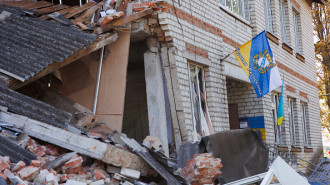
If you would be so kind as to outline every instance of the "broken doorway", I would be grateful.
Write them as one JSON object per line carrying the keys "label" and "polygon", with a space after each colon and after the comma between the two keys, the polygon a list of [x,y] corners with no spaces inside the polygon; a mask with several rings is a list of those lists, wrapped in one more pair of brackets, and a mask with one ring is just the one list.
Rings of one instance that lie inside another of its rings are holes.
{"label": "broken doorway", "polygon": [[124,111],[123,124],[122,128],[122,132],[128,135],[128,137],[134,138],[139,141],[143,141],[144,138],[149,135],[148,109],[147,101],[146,86],[145,76],[144,61],[144,53],[148,50],[147,41],[143,40],[141,41],[131,42],[130,48],[128,68],[127,69],[127,76],[126,89]]}

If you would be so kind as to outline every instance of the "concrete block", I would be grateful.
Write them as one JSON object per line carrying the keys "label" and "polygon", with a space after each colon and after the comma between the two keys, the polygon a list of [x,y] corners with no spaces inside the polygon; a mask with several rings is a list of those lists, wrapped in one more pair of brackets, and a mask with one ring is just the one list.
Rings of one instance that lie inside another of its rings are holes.
{"label": "concrete block", "polygon": [[65,184],[63,185],[87,185],[87,183],[83,182],[76,181],[74,180],[69,180],[71,179],[67,180]]}
{"label": "concrete block", "polygon": [[138,171],[126,168],[122,168],[120,174],[134,179],[139,179],[140,175],[140,172]]}

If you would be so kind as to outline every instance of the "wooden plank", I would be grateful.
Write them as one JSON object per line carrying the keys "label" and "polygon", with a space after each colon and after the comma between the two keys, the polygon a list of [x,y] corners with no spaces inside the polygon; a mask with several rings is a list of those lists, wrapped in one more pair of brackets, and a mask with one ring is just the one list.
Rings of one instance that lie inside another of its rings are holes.
{"label": "wooden plank", "polygon": [[145,16],[150,15],[153,13],[153,9],[148,9],[143,11],[142,11],[125,17],[113,22],[114,23],[107,24],[101,27],[95,29],[94,32],[95,33],[100,34],[110,30],[111,29],[117,26],[121,26],[122,25],[130,22],[137,19],[141,18]]}
{"label": "wooden plank", "polygon": [[52,12],[60,10],[69,8],[69,6],[61,4],[57,4],[59,5],[56,5],[40,9],[37,10],[37,14],[41,15],[46,14],[52,13]]}
{"label": "wooden plank", "polygon": [[87,55],[92,52],[97,50],[104,46],[112,43],[117,40],[118,36],[117,34],[113,34],[113,35],[100,38],[88,47],[84,49],[80,50],[60,63],[59,62],[55,62],[51,64],[45,69],[33,77],[28,80],[24,82],[19,82],[18,80],[12,81],[10,82],[9,87],[9,88],[14,89],[16,89],[24,86],[25,85],[30,83],[46,75],[55,71],[55,70],[67,65],[80,58]]}
{"label": "wooden plank", "polygon": [[49,2],[45,1],[38,1],[33,4],[26,5],[21,8],[32,9],[36,9],[45,7],[52,6],[53,4]]}
{"label": "wooden plank", "polygon": [[81,6],[76,8],[71,11],[66,15],[64,16],[67,18],[73,17],[73,16],[78,14],[79,13],[80,13],[89,8],[97,4],[98,3],[92,2],[88,2],[90,3],[87,3]]}
{"label": "wooden plank", "polygon": [[109,128],[122,130],[122,123],[124,110],[126,83],[127,69],[129,52],[130,38],[130,32],[119,32],[119,37],[117,41],[107,48],[110,52],[109,56],[103,61],[98,98],[96,113],[98,117],[96,118],[100,121],[104,122]]}
{"label": "wooden plank", "polygon": [[17,2],[13,1],[3,1],[5,2],[0,2],[0,4],[4,4],[10,6],[17,7],[21,7],[25,6],[29,4],[33,4],[36,2],[30,1],[21,1]]}
{"label": "wooden plank", "polygon": [[73,23],[76,24],[79,22],[83,22],[88,18],[94,14],[95,12],[96,11],[105,4],[102,2],[101,2],[96,5],[87,10],[79,17],[74,20]]}
{"label": "wooden plank", "polygon": [[101,142],[92,138],[90,138],[64,130],[29,118],[27,117],[7,112],[0,112],[0,120],[3,122],[10,123],[14,125],[18,128],[23,130],[28,135],[72,151],[79,153],[115,166],[124,167],[130,167],[135,170],[142,170],[146,173],[150,167],[139,156],[106,143]]}
{"label": "wooden plank", "polygon": [[[66,14],[70,11],[78,7],[79,6],[75,6],[73,7],[69,7],[69,8],[58,11],[58,13],[65,15]],[[44,19],[49,19],[52,18],[48,16],[48,15],[44,15],[39,18]]]}
{"label": "wooden plank", "polygon": [[63,15],[78,7],[79,6],[74,6],[72,7],[58,11],[58,13],[63,14]]}

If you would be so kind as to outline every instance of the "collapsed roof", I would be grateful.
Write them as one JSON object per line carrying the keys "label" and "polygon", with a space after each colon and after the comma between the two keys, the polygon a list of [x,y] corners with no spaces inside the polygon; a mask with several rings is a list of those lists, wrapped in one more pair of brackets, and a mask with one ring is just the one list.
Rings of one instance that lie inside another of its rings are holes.
{"label": "collapsed roof", "polygon": [[21,81],[27,80],[54,62],[61,62],[79,50],[88,46],[96,40],[96,35],[94,34],[85,33],[72,26],[65,26],[60,23],[24,16],[29,11],[21,8],[10,7],[6,5],[0,5],[0,32],[0,50],[2,51],[0,54],[0,71],[5,74]]}

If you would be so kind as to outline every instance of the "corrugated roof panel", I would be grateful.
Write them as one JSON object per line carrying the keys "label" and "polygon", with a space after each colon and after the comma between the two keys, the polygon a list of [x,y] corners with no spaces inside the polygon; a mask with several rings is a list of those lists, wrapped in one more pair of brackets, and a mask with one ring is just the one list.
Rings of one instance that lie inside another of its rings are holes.
{"label": "corrugated roof panel", "polygon": [[65,111],[56,108],[52,106],[24,95],[14,91],[0,85],[0,106],[7,107],[9,111],[22,115],[26,116],[30,118],[50,124],[54,126],[62,128],[66,127],[70,122],[72,115]]}
{"label": "corrugated roof panel", "polygon": [[[0,5],[0,71],[19,80],[24,81],[32,77],[54,62],[61,62],[79,50],[87,47],[95,41],[97,35],[82,32],[77,28],[73,26],[63,25],[63,24],[26,16],[27,12],[32,12],[21,8],[11,7],[1,4]],[[11,12],[10,16],[5,12]]]}

